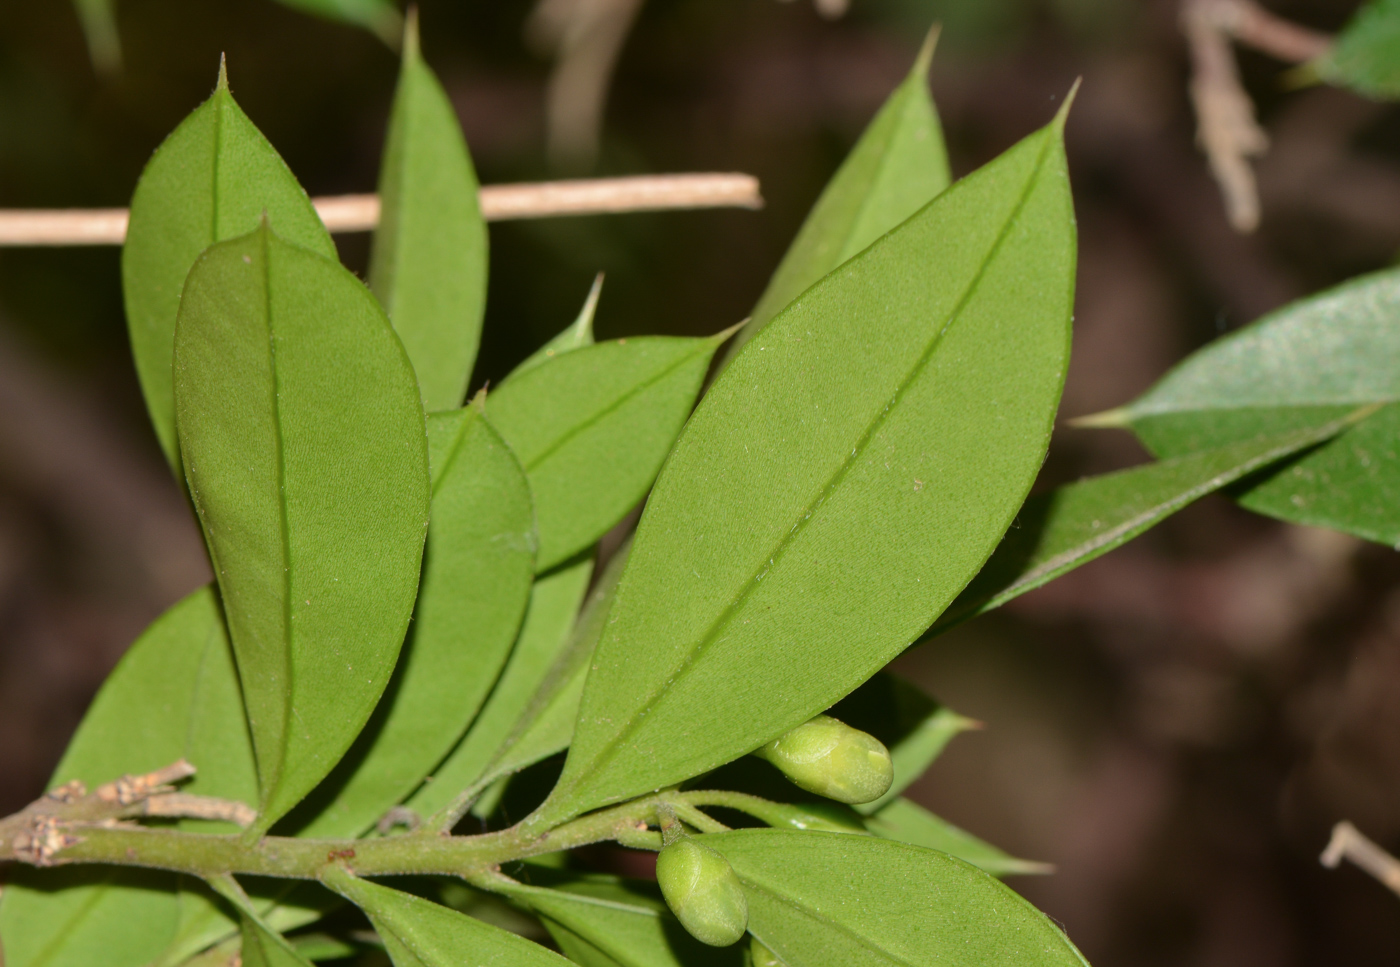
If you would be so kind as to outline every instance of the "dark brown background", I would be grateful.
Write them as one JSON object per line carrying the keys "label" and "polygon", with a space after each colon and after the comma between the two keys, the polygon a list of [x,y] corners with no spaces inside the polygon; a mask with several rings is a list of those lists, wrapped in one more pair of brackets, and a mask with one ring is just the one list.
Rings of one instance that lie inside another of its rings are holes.
{"label": "dark brown background", "polygon": [[[1400,112],[1330,89],[1284,92],[1279,64],[1245,53],[1242,68],[1275,145],[1260,167],[1265,222],[1255,237],[1234,236],[1193,142],[1185,57],[1171,0],[858,0],[842,22],[823,22],[803,0],[651,0],[626,46],[610,101],[598,173],[720,169],[757,173],[769,203],[765,211],[636,215],[495,226],[487,336],[477,382],[497,376],[571,319],[597,269],[609,273],[597,322],[600,335],[713,332],[743,318],[822,184],[906,67],[930,22],[946,25],[932,80],[957,174],[965,174],[1047,120],[1077,75],[1085,82],[1067,132],[1082,241],[1074,358],[1063,413],[1071,417],[1128,401],[1189,350],[1292,298],[1390,262],[1400,242]],[[1056,876],[1013,883],[1064,925],[1095,965],[1394,964],[1400,956],[1399,901],[1356,870],[1324,871],[1315,861],[1331,823],[1345,817],[1390,847],[1400,836],[1400,564],[1392,550],[1257,518],[1213,497],[1116,553],[899,661],[899,668],[988,729],[962,738],[915,788],[915,796],[951,820],[1021,855],[1058,864]],[[116,251],[1,251],[0,256],[0,813],[22,806],[42,785],[101,679],[146,622],[208,575],[199,538],[146,426],[124,339]],[[234,93],[314,194],[371,190],[397,63],[374,38],[257,0],[120,0],[127,69],[118,79],[95,79],[69,6],[53,1],[0,4],[0,206],[121,205],[157,141],[212,88],[220,51],[227,51]],[[525,0],[425,0],[425,51],[451,91],[485,182],[546,177],[542,106],[547,66],[521,43]],[[1062,431],[1041,485],[1131,464],[1144,454],[1120,432]],[[1350,0],[1301,0],[1272,8],[1316,28],[1334,30],[1356,5]],[[347,262],[364,267],[366,239],[341,236]]]}

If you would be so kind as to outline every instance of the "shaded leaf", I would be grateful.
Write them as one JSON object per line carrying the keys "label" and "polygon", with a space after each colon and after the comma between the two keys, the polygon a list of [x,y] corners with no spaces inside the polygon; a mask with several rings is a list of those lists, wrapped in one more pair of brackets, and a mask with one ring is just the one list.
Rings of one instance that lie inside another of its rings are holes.
{"label": "shaded leaf", "polygon": [[241,967],[310,967],[310,962],[274,929],[264,922],[248,897],[230,874],[210,881],[211,888],[233,904],[239,912],[241,941],[240,954]]}
{"label": "shaded leaf", "polygon": [[290,809],[334,767],[368,719],[394,667],[416,595],[429,492],[424,420],[410,365],[382,312],[362,284],[338,264],[281,240],[265,226],[252,234],[213,247],[198,261],[186,287],[176,334],[175,376],[178,423],[190,488],[218,576],[259,765],[261,804],[256,831],[263,831]]}
{"label": "shaded leaf", "polygon": [[326,19],[362,27],[374,33],[391,47],[398,48],[403,27],[403,17],[390,0],[279,0],[286,6]]}
{"label": "shaded leaf", "polygon": [[580,312],[572,324],[515,367],[502,384],[564,353],[594,344],[593,323],[604,277],[601,271],[596,277]]}
{"label": "shaded leaf", "polygon": [[489,418],[525,466],[534,499],[540,544],[537,568],[546,571],[594,543],[644,497],[693,405],[713,353],[726,334],[708,338],[647,337],[624,339],[574,350],[528,370],[504,384],[486,400]]}
{"label": "shaded leaf", "polygon": [[355,746],[327,780],[335,795],[298,834],[313,837],[358,836],[372,827],[384,812],[409,794],[452,748],[481,707],[511,649],[530,595],[533,560],[533,516],[528,485],[520,465],[475,403],[467,408],[433,415],[428,418],[429,459],[433,488],[429,529],[415,618],[388,691]]}
{"label": "shaded leaf", "polygon": [[1350,88],[1374,99],[1400,99],[1400,3],[1395,0],[1372,0],[1360,8],[1337,35],[1331,49],[1312,66],[1322,78],[1331,83]]}
{"label": "shaded leaf", "polygon": [[1400,431],[1400,332],[1400,269],[1365,276],[1318,295],[1291,304],[1207,346],[1180,363],[1142,397],[1122,409],[1084,421],[1089,425],[1128,425],[1157,457],[1168,458],[1270,435],[1317,428],[1346,416],[1358,407],[1379,403],[1389,404],[1322,447],[1242,485],[1238,502],[1252,510],[1296,523],[1328,527],[1391,545],[1400,543]]}
{"label": "shaded leaf", "polygon": [[568,961],[543,947],[493,926],[427,900],[360,879],[340,868],[332,866],[323,871],[323,881],[362,909],[370,919],[396,967],[457,967],[467,958],[475,964],[517,967],[564,967]]}
{"label": "shaded leaf", "polygon": [[[627,557],[629,545],[624,544],[609,562],[573,625],[565,644],[556,649],[543,673],[533,662],[520,675],[535,683],[523,704],[518,700],[525,695],[525,683],[502,696],[503,711],[497,717],[489,702],[480,722],[475,723],[462,743],[436,771],[433,782],[425,784],[407,804],[419,814],[439,816],[465,791],[479,792],[494,781],[564,750],[571,740],[584,678]],[[569,594],[568,582],[550,589],[550,610]],[[541,644],[551,639],[541,630]],[[516,708],[513,717],[505,713]],[[484,729],[476,738],[477,727]]]}
{"label": "shaded leaf", "polygon": [[1086,962],[1062,932],[1024,899],[988,875],[943,853],[878,838],[831,833],[754,829],[707,835],[703,840],[726,857],[744,884],[750,910],[749,931],[790,967],[872,967],[888,965],[903,967],[981,967],[988,964],[1081,966]]}
{"label": "shaded leaf", "polygon": [[500,891],[542,918],[547,928],[570,958],[589,967],[594,964],[625,967],[718,967],[742,963],[742,947],[711,948],[690,936],[672,914],[655,883],[608,876],[558,873],[531,867],[529,876],[533,886],[502,879]]}
{"label": "shaded leaf", "polygon": [[923,211],[823,280],[772,321],[717,379],[681,435],[653,491],[587,682],[573,745],[558,787],[533,821],[542,825],[697,775],[760,746],[826,709],[889,661],[919,635],[984,563],[1019,508],[1043,459],[1066,365],[1074,264],[1074,226],[1058,120],[933,200]]}
{"label": "shaded leaf", "polygon": [[[186,757],[200,771],[183,788],[190,792],[256,803],[256,773],[233,660],[214,592],[205,586],[171,607],[133,644],[99,691],[56,771],[50,787],[78,779],[90,789],[126,774],[142,774]],[[8,967],[85,967],[93,963],[138,967],[156,958],[173,941],[183,920],[200,916],[216,917],[232,927],[200,884],[170,874],[128,869],[79,868],[38,870],[19,866],[6,872],[7,882],[0,898],[0,930]],[[185,822],[187,828],[234,830],[229,824]]]}
{"label": "shaded leaf", "polygon": [[132,198],[129,225],[122,253],[122,280],[127,320],[137,373],[158,440],[173,468],[180,469],[172,378],[172,356],[177,313],[185,280],[199,255],[212,244],[254,230],[265,212],[280,236],[334,260],[337,251],[307,196],[281,158],[233,100],[222,66],[214,95],[191,113],[157,150],[141,175]]}
{"label": "shaded leaf", "polygon": [[731,357],[768,321],[814,283],[914,214],[949,185],[951,177],[940,123],[928,89],[928,73],[938,32],[936,27],[928,36],[908,76],[889,97],[818,198],[758,302],[749,321],[728,351]]}
{"label": "shaded leaf", "polygon": [[94,70],[100,74],[114,74],[120,71],[122,64],[121,43],[116,21],[114,0],[74,0],[74,7],[81,24]]}
{"label": "shaded leaf", "polygon": [[372,248],[369,278],[372,290],[384,305],[415,369],[425,408],[432,411],[460,407],[478,350],[487,284],[487,231],[478,206],[478,183],[456,113],[436,77],[423,60],[419,48],[416,18],[411,16],[405,35],[401,71],[390,120],[378,188],[382,209]]}
{"label": "shaded leaf", "polygon": [[411,802],[409,807],[433,813],[452,799],[457,793],[478,781],[513,733],[569,639],[594,566],[591,554],[538,579],[530,592],[527,614],[507,663],[479,716],[473,721],[465,737],[435,771],[433,782],[427,784]]}
{"label": "shaded leaf", "polygon": [[993,609],[1120,546],[1196,500],[1308,448],[1323,443],[1355,424],[1358,416],[1351,416],[1310,429],[1253,439],[1084,480],[1030,498],[992,558],[932,629],[934,635],[967,619]]}
{"label": "shaded leaf", "polygon": [[945,852],[994,876],[1044,874],[1053,872],[1053,868],[1043,863],[1019,859],[945,821],[912,801],[902,798],[897,798],[866,819],[866,827],[879,837]]}

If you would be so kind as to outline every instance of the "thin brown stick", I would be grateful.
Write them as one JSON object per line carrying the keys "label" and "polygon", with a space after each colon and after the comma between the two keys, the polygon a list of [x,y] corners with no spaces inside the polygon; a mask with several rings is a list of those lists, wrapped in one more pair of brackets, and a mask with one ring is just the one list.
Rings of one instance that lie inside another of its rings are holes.
{"label": "thin brown stick", "polygon": [[1320,858],[1322,865],[1335,869],[1344,857],[1371,875],[1400,896],[1400,861],[1363,834],[1349,821],[1341,821],[1334,826],[1330,842]]}
{"label": "thin brown stick", "polygon": [[1332,36],[1278,17],[1251,0],[1213,0],[1212,14],[1218,27],[1238,42],[1283,61],[1295,64],[1302,64],[1319,58],[1329,50],[1333,42]]}
{"label": "thin brown stick", "polygon": [[177,817],[227,821],[246,828],[253,823],[257,815],[256,811],[242,802],[182,793],[168,793],[147,798],[141,805],[138,815],[150,817]]}
{"label": "thin brown stick", "polygon": [[[478,198],[486,221],[645,211],[731,207],[757,209],[764,205],[756,177],[737,173],[698,173],[482,186]],[[124,241],[128,217],[127,209],[0,210],[0,247],[119,245]],[[369,231],[378,224],[380,203],[376,194],[319,197],[312,199],[328,230],[335,233]]]}

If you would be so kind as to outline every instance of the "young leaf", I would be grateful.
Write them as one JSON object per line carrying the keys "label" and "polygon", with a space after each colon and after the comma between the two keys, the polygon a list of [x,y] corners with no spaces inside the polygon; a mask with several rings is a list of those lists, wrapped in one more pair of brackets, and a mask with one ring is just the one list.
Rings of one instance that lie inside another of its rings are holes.
{"label": "young leaf", "polygon": [[[742,962],[742,947],[712,948],[692,938],[674,917],[654,883],[601,875],[557,874],[532,867],[529,878],[538,885],[527,885],[502,878],[499,890],[543,919],[546,927],[575,962],[586,962],[591,955],[597,963],[654,967],[721,967],[730,963],[736,967]],[[574,955],[582,952],[584,960]]]}
{"label": "young leaf", "polygon": [[[252,749],[244,719],[238,681],[217,600],[211,588],[205,586],[174,605],[137,640],[104,683],[54,774],[52,787],[79,779],[90,789],[126,774],[142,774],[185,758],[197,766],[196,776],[182,788],[189,792],[256,803],[257,787]],[[0,931],[8,967],[62,967],[100,963],[123,967],[139,967],[154,959],[172,942],[182,919],[207,914],[231,925],[203,891],[179,893],[180,877],[155,872],[82,868],[46,870],[15,867],[0,897]],[[218,828],[215,824],[185,822],[188,827]]]}
{"label": "young leaf", "polygon": [[575,738],[559,785],[533,822],[543,825],[697,775],[773,740],[835,703],[911,643],[980,568],[1019,508],[1043,459],[1067,361],[1074,264],[1074,230],[1059,120],[942,194],[912,219],[828,276],[766,326],[715,382],[681,435],[651,496],[585,689]]}
{"label": "young leaf", "polygon": [[281,237],[335,260],[336,249],[308,198],[284,162],[233,100],[222,65],[216,90],[159,147],[141,175],[132,198],[129,225],[122,253],[122,280],[128,326],[137,373],[158,440],[173,468],[180,470],[171,365],[176,317],[186,278],[199,255],[213,243],[253,231],[265,213]]}
{"label": "young leaf", "polygon": [[928,88],[928,73],[937,37],[937,27],[930,32],[907,78],[895,89],[819,197],[753,311],[752,317],[728,351],[730,358],[769,320],[817,281],[915,213],[950,184],[950,173],[941,127]]}
{"label": "young leaf", "polygon": [[569,962],[557,954],[520,937],[430,901],[358,878],[340,867],[328,866],[322,875],[323,882],[362,909],[372,922],[396,967],[455,967],[465,962],[516,967],[567,967]]}
{"label": "young leaf", "polygon": [[1360,413],[1310,429],[1256,438],[1080,481],[1029,499],[987,565],[933,626],[932,635],[997,607],[1125,543],[1196,500],[1312,446],[1323,443],[1355,424]]}
{"label": "young leaf", "polygon": [[[435,823],[452,822],[459,818],[461,805],[494,781],[555,754],[569,745],[589,658],[598,639],[630,546],[624,543],[609,562],[562,645],[556,646],[547,666],[542,668],[531,661],[523,664],[519,675],[501,695],[499,712],[494,710],[495,695],[461,744],[436,771],[433,781],[424,785],[407,804],[421,815],[432,814]],[[568,583],[550,589],[551,611],[568,593]],[[540,644],[553,638],[542,628]]]}
{"label": "young leaf", "polygon": [[1124,408],[1083,421],[1085,425],[1129,426],[1155,455],[1166,458],[1274,434],[1320,427],[1364,405],[1389,404],[1329,443],[1246,486],[1237,498],[1248,509],[1293,522],[1328,527],[1391,545],[1400,544],[1400,405],[1400,369],[1393,364],[1400,349],[1400,269],[1359,278],[1313,297],[1295,302],[1201,349],[1174,368],[1147,393]]}
{"label": "young leaf", "polygon": [[239,911],[241,931],[240,961],[244,967],[310,967],[310,962],[293,948],[291,944],[264,921],[243,889],[231,875],[211,879],[208,884]]}
{"label": "young leaf", "polygon": [[265,225],[249,235],[214,246],[198,261],[185,288],[175,340],[175,386],[178,424],[190,488],[218,576],[258,761],[261,799],[258,834],[280,818],[333,768],[368,719],[394,667],[416,595],[429,492],[424,420],[412,370],[394,333],[370,293],[341,265],[280,239]]}
{"label": "young leaf", "polygon": [[705,843],[726,856],[743,883],[748,901],[750,931],[789,967],[983,967],[988,964],[1015,964],[1021,967],[1082,967],[1086,962],[1063,933],[1050,920],[999,881],[944,853],[873,837],[754,828],[704,836]]}
{"label": "young leaf", "polygon": [[1018,859],[949,823],[910,800],[897,798],[888,803],[878,812],[866,819],[867,828],[880,837],[946,853],[972,865],[993,876],[1046,874],[1054,871],[1048,864]]}
{"label": "young leaf", "polygon": [[1400,99],[1400,3],[1395,0],[1372,0],[1360,8],[1338,34],[1329,51],[1312,66],[1320,77],[1330,83],[1350,88],[1374,99]]}
{"label": "young leaf", "polygon": [[411,14],[404,37],[401,73],[391,115],[378,188],[382,212],[374,237],[369,276],[371,288],[385,307],[415,369],[425,408],[431,412],[460,406],[477,353],[486,294],[487,234],[477,201],[478,183],[456,113],[437,79],[420,56],[416,18]]}
{"label": "young leaf", "polygon": [[852,727],[871,734],[889,749],[893,761],[894,778],[890,789],[878,799],[852,807],[859,813],[871,815],[896,798],[927,769],[956,734],[980,727],[978,723],[935,701],[912,684],[888,672],[880,672],[832,708],[829,714]]}
{"label": "young leaf", "polygon": [[434,812],[462,790],[476,783],[511,736],[570,637],[570,633],[593,570],[593,558],[589,554],[536,580],[531,590],[525,619],[508,661],[479,716],[472,723],[464,739],[436,771],[434,777],[410,803],[410,808]]}
{"label": "young leaf", "polygon": [[502,384],[564,353],[594,344],[593,323],[604,277],[601,271],[596,277],[579,314],[571,325],[553,338],[514,369]]}
{"label": "young leaf", "polygon": [[523,373],[487,397],[488,416],[525,466],[533,495],[540,543],[537,566],[540,571],[550,569],[597,541],[645,495],[693,405],[712,355],[726,334],[708,338],[644,337],[619,340],[571,351]]}
{"label": "young leaf", "polygon": [[398,48],[404,19],[396,7],[388,0],[279,0],[286,6],[317,16],[362,27],[374,33],[390,47]]}
{"label": "young leaf", "polygon": [[510,450],[483,417],[480,402],[466,408],[433,415],[428,418],[429,459],[433,490],[430,523],[414,622],[390,686],[356,745],[327,780],[335,795],[297,835],[312,837],[357,836],[370,829],[385,811],[410,793],[453,747],[481,707],[510,651],[530,594],[534,538],[531,499],[524,473]]}

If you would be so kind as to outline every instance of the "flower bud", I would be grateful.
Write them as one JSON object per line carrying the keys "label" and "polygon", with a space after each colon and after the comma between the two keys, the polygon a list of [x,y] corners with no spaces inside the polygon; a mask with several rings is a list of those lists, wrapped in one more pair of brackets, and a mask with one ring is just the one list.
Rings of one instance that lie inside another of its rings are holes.
{"label": "flower bud", "polygon": [[866,803],[877,799],[889,789],[894,778],[891,756],[885,746],[872,736],[825,715],[819,715],[765,746],[756,753],[780,769],[791,781],[804,790],[848,804]]}
{"label": "flower bud", "polygon": [[727,860],[718,852],[688,836],[662,848],[657,860],[656,872],[658,884],[670,908],[689,933],[704,943],[714,946],[728,946],[742,938],[747,927],[748,912],[743,887]]}

